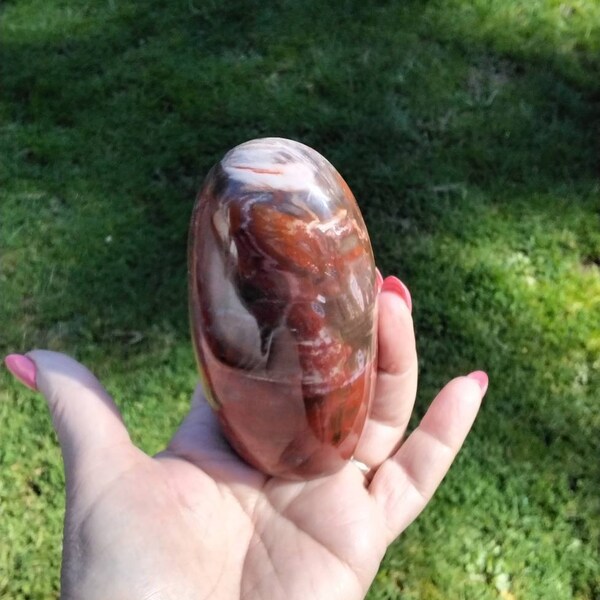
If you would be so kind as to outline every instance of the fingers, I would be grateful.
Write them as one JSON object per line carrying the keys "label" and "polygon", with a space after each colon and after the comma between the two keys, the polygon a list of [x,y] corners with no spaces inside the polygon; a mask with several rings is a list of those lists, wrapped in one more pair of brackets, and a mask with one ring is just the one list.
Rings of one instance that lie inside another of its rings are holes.
{"label": "fingers", "polygon": [[112,460],[122,448],[132,447],[129,436],[116,405],[92,373],[76,361],[62,354],[36,349],[25,356],[12,355],[6,359],[7,367],[24,383],[33,389],[39,390],[46,398],[62,451],[67,479],[77,470],[97,459]]}
{"label": "fingers", "polygon": [[369,417],[355,455],[356,459],[371,467],[375,467],[388,458],[397,448],[408,424],[413,407],[416,393],[418,369],[417,355],[411,309],[410,295],[406,287],[396,277],[387,277],[383,284],[379,299],[378,344],[378,370],[375,394]]}
{"label": "fingers", "polygon": [[386,461],[376,472],[369,489],[372,495],[381,507],[390,535],[390,541],[399,535],[416,517],[424,508],[446,474],[474,421],[487,387],[487,376],[479,370],[465,377],[456,378],[446,385],[433,402],[420,424],[393,457]]}

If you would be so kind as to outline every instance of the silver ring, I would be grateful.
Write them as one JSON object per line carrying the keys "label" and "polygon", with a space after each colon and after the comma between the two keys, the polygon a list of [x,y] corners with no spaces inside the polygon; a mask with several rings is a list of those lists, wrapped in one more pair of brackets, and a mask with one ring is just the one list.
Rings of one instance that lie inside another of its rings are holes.
{"label": "silver ring", "polygon": [[373,478],[375,471],[376,470],[369,467],[369,466],[362,462],[355,459],[356,458],[351,458],[350,461],[360,471],[364,478],[365,482],[365,486],[368,487],[370,483]]}
{"label": "silver ring", "polygon": [[354,458],[351,458],[350,461],[352,463],[358,468],[365,477],[367,477],[370,471],[370,468],[365,464],[359,461]]}

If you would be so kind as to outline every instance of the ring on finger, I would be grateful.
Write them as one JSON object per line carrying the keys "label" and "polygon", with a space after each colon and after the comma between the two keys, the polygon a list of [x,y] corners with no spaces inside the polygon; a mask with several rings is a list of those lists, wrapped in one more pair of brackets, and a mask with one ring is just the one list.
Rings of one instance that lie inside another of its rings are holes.
{"label": "ring on finger", "polygon": [[374,470],[364,463],[354,458],[351,458],[350,461],[364,476],[367,484],[370,483],[374,473]]}

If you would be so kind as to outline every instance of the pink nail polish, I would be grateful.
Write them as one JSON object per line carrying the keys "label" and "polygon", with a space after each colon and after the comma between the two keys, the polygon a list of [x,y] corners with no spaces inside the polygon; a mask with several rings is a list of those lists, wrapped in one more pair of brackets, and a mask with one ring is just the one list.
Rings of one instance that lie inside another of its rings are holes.
{"label": "pink nail polish", "polygon": [[382,287],[382,291],[387,291],[392,292],[396,294],[401,297],[411,312],[412,312],[412,302],[411,295],[408,289],[405,284],[400,281],[397,277],[393,276],[388,276],[383,282]]}
{"label": "pink nail polish", "polygon": [[11,354],[5,357],[4,361],[7,368],[13,375],[17,379],[27,387],[37,392],[36,379],[36,367],[32,360],[26,356],[18,354]]}
{"label": "pink nail polish", "polygon": [[476,380],[479,385],[481,389],[483,394],[485,394],[487,390],[489,381],[488,375],[484,371],[478,370],[479,371],[474,371],[468,374],[467,377]]}

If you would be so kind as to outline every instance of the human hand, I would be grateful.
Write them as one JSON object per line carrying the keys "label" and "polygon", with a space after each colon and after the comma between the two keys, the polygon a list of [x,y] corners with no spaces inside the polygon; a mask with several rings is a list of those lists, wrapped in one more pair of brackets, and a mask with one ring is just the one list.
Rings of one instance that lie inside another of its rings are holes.
{"label": "human hand", "polygon": [[39,350],[6,358],[7,367],[21,380],[46,396],[63,455],[67,490],[62,573],[62,599],[156,600],[307,599],[348,600],[364,598],[388,545],[415,519],[431,498],[468,433],[487,387],[487,376],[481,371],[451,380],[437,396],[418,427],[403,441],[417,391],[417,361],[408,290],[393,277],[384,281],[379,306],[379,358],[375,400],[354,458],[370,468],[367,479],[352,461],[336,474],[308,481],[290,481],[265,476],[239,459],[222,437],[215,417],[197,388],[191,410],[165,451],[151,458],[133,445],[115,404],[89,370],[63,354]]}

